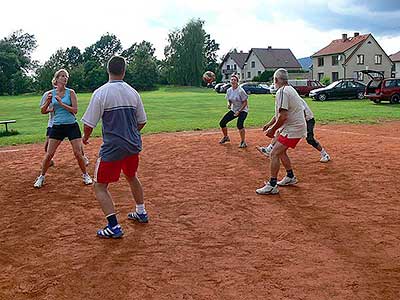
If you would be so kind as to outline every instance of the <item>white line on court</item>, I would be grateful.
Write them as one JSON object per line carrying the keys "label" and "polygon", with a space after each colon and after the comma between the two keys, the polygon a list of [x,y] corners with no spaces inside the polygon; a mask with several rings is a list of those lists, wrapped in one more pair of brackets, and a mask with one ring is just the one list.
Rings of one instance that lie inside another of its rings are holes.
{"label": "white line on court", "polygon": [[349,134],[353,135],[366,136],[374,138],[382,138],[389,139],[400,140],[400,137],[384,136],[379,136],[368,134],[355,132],[345,131],[335,130],[331,129],[319,128],[316,130],[321,131],[327,131],[339,133],[344,134]]}

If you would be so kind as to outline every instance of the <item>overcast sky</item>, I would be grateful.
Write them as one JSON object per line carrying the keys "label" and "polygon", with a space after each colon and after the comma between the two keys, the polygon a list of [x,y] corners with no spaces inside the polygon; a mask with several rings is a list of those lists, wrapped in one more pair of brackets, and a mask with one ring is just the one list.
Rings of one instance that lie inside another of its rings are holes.
{"label": "overcast sky", "polygon": [[0,38],[7,36],[13,31],[20,29],[34,35],[39,43],[33,57],[43,63],[58,49],[76,46],[82,50],[97,41],[105,32],[114,33],[121,41],[124,48],[143,40],[151,41],[156,49],[156,56],[163,58],[163,49],[167,42],[168,31],[182,27],[192,18],[199,18],[205,21],[205,29],[220,45],[220,56],[233,48],[247,52],[250,48],[257,47],[290,48],[297,58],[309,56],[326,46],[331,40],[340,38],[342,33],[347,33],[351,36],[356,31],[362,34],[371,32],[389,56],[400,50],[400,1],[396,0],[302,0],[200,0],[121,0],[117,1],[95,0],[71,0],[67,1],[31,0],[13,0],[1,2]]}

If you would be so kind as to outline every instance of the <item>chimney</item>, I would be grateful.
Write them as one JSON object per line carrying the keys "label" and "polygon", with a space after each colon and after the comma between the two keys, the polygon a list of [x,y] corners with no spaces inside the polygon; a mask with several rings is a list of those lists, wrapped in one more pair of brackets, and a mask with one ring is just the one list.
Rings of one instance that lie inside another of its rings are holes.
{"label": "chimney", "polygon": [[342,40],[347,40],[347,34],[342,34]]}
{"label": "chimney", "polygon": [[359,36],[359,32],[354,32],[354,37],[355,37]]}
{"label": "chimney", "polygon": [[267,49],[270,50],[273,48],[270,46],[269,45]]}
{"label": "chimney", "polygon": [[240,53],[243,53],[243,50],[240,50]]}

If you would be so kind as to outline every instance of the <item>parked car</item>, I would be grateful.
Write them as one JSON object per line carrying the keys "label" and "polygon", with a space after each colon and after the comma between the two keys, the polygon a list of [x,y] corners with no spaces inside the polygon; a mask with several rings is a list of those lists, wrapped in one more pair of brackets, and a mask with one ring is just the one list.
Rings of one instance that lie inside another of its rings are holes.
{"label": "parked car", "polygon": [[304,96],[308,96],[310,92],[312,90],[324,87],[318,80],[298,79],[294,80],[288,80],[289,85],[290,85],[297,91],[299,95]]}
{"label": "parked car", "polygon": [[243,83],[239,85],[241,86],[248,95],[253,94],[269,94],[270,92],[269,87],[266,85],[265,85],[258,83]]}
{"label": "parked car", "polygon": [[386,78],[385,80],[383,73],[379,71],[364,70],[359,72],[361,72],[368,75],[371,79],[366,88],[365,93],[365,97],[376,103],[380,103],[382,101],[388,101],[391,103],[400,103],[400,78]]}
{"label": "parked car", "polygon": [[214,89],[218,94],[220,91],[219,92],[220,88],[226,83],[221,82],[222,83],[217,83],[214,88]]}
{"label": "parked car", "polygon": [[310,91],[309,96],[315,100],[324,101],[328,99],[363,99],[366,87],[364,83],[357,81],[353,79],[343,79],[336,81],[325,87],[316,89]]}
{"label": "parked car", "polygon": [[229,88],[231,87],[231,83],[226,83],[220,87],[218,93],[226,93]]}

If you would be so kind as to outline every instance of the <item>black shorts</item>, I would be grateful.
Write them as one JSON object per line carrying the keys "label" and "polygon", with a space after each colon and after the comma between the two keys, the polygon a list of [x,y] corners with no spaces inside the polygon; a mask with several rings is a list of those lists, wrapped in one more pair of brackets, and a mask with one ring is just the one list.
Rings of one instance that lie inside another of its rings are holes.
{"label": "black shorts", "polygon": [[49,137],[50,135],[51,127],[47,127],[46,132],[46,137]]}
{"label": "black shorts", "polygon": [[82,138],[81,133],[78,123],[72,123],[74,124],[54,125],[53,126],[50,131],[49,138],[58,140],[63,141],[67,136],[70,141],[71,141],[78,138]]}

